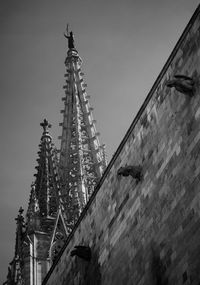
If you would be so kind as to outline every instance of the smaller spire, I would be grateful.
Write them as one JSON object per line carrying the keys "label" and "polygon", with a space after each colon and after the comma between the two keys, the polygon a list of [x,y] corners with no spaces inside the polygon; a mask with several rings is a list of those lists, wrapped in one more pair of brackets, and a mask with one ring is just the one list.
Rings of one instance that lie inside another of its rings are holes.
{"label": "smaller spire", "polygon": [[[52,138],[49,132],[49,129],[51,126],[45,118],[39,125],[43,128],[43,132],[39,146],[39,149],[37,161],[38,165],[34,168],[38,171],[34,176],[36,177],[35,181],[31,188],[31,192],[29,204],[27,212],[27,215],[30,220],[35,217],[45,217],[49,216],[54,217],[57,211],[58,202],[58,198],[59,184],[57,176],[57,163],[56,152],[55,147],[52,142]],[[33,222],[33,227],[35,227],[34,220]]]}
{"label": "smaller spire", "polygon": [[74,49],[75,48],[74,41],[74,36],[72,30],[69,34],[68,27],[70,25],[67,24],[66,30],[66,34],[65,32],[64,35],[68,40],[68,48],[70,49]]}

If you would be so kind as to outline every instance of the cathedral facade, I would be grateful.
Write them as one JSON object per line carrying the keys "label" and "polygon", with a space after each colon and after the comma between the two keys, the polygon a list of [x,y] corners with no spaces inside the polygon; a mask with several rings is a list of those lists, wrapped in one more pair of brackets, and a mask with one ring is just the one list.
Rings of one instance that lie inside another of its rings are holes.
{"label": "cathedral facade", "polygon": [[106,168],[104,148],[99,143],[80,68],[81,60],[74,46],[73,34],[66,35],[69,44],[66,62],[67,70],[64,103],[61,143],[59,154],[52,145],[52,139],[49,133],[49,125],[46,120],[42,123],[43,131],[40,146],[36,180],[33,184],[25,224],[21,208],[17,220],[17,227],[15,257],[11,264],[9,276],[20,276],[21,280],[9,283],[9,277],[7,284],[54,284],[109,285],[133,284],[144,285],[200,284],[200,128],[200,5],[192,17],[159,75],[135,118],[109,164]]}

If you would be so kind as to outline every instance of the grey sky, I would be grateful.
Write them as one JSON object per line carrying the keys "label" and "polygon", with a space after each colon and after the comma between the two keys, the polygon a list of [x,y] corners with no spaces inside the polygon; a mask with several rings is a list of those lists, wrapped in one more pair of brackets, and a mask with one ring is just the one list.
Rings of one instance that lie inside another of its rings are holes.
{"label": "grey sky", "polygon": [[85,74],[84,79],[88,85],[87,92],[91,97],[91,102],[94,108],[94,116],[97,121],[97,129],[101,134],[100,141],[106,143],[109,160],[119,144],[142,103],[199,2],[194,0],[103,0],[33,0],[0,0],[0,96],[1,100],[0,109],[1,152],[0,173],[1,188],[0,213],[1,238],[0,282],[5,280],[8,264],[14,255],[15,225],[15,218],[20,206],[27,207],[30,190],[30,185],[34,178],[38,146],[41,135],[40,122],[46,117],[52,125],[52,133],[56,146],[60,147],[56,137],[62,133],[58,124],[63,120],[60,111],[63,107],[61,98],[64,94],[62,87],[64,83],[64,61],[67,49],[67,43],[62,35],[68,22],[75,35],[75,44],[83,61],[82,69]]}

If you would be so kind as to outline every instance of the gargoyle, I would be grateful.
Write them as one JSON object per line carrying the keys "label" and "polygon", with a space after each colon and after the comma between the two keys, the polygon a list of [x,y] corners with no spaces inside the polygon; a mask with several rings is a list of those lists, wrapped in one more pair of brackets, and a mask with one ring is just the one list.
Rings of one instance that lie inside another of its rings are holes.
{"label": "gargoyle", "polygon": [[129,166],[120,167],[117,172],[117,175],[121,175],[126,177],[130,175],[131,176],[135,179],[136,179],[137,183],[140,181],[141,181],[142,175],[142,170],[141,166],[135,166],[127,165]]}
{"label": "gargoyle", "polygon": [[76,249],[72,250],[70,255],[73,257],[73,256],[77,256],[87,261],[90,261],[91,259],[91,250],[89,246],[75,246],[74,248]]}
{"label": "gargoyle", "polygon": [[166,82],[166,86],[171,88],[173,87],[178,91],[182,93],[191,97],[194,95],[194,80],[190,77],[183,75],[175,75],[173,79]]}

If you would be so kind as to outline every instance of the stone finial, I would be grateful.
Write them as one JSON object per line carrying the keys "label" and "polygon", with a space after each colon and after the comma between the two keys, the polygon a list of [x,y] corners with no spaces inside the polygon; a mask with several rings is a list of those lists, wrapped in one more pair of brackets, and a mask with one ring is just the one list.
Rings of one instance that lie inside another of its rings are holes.
{"label": "stone finial", "polygon": [[174,87],[176,90],[183,94],[187,95],[191,97],[194,95],[194,80],[190,77],[183,75],[175,75],[173,79],[169,80],[166,82],[166,86],[170,88]]}
{"label": "stone finial", "polygon": [[44,120],[41,124],[40,122],[40,126],[42,126],[44,133],[48,132],[48,129],[51,128],[51,124],[49,124],[49,123],[45,118]]}
{"label": "stone finial", "polygon": [[91,250],[89,246],[75,246],[74,248],[76,249],[72,250],[70,255],[73,257],[73,256],[77,256],[87,261],[90,261],[91,259]]}
{"label": "stone finial", "polygon": [[117,174],[117,175],[121,175],[125,177],[130,176],[131,176],[135,179],[136,179],[137,184],[140,180],[141,182],[142,176],[142,170],[141,166],[136,166],[126,165],[128,166],[121,167],[118,169]]}

